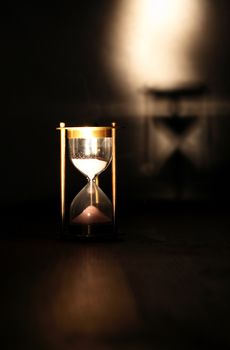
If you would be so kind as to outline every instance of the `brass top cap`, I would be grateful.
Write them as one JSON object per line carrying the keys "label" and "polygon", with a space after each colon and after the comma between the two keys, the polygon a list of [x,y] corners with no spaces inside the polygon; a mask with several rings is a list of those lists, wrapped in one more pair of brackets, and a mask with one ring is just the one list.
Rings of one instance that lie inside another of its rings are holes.
{"label": "brass top cap", "polygon": [[108,137],[112,137],[112,127],[107,127],[109,126],[103,127],[105,126],[98,127],[92,126],[86,126],[82,127],[68,127],[64,128],[67,130],[67,137],[70,138],[90,138],[94,137],[99,138]]}

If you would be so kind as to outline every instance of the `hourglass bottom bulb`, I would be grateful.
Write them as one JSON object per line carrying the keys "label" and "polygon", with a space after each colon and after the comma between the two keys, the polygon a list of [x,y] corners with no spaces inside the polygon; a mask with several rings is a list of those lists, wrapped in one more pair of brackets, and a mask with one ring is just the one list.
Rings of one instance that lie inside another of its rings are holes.
{"label": "hourglass bottom bulb", "polygon": [[107,237],[111,236],[114,232],[114,224],[112,207],[112,203],[102,190],[98,187],[94,181],[89,181],[85,187],[76,195],[72,202],[70,206],[69,219],[69,232],[74,235],[82,237],[94,237],[98,236],[100,237],[104,236]]}

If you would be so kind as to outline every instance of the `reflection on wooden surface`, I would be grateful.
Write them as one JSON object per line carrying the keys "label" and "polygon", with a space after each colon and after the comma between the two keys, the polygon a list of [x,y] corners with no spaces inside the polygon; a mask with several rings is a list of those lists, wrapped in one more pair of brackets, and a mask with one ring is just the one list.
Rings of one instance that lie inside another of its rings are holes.
{"label": "reflection on wooden surface", "polygon": [[0,299],[1,305],[0,332],[0,349],[48,350],[163,350],[184,349],[188,350],[219,349],[228,349],[230,343],[229,328],[230,262],[229,211],[223,207],[213,207],[205,208],[203,201],[198,209],[196,202],[185,207],[185,203],[166,206],[149,208],[148,213],[133,211],[123,224],[124,240],[114,243],[71,243],[52,239],[10,238],[1,240],[0,249],[0,270],[1,280]]}
{"label": "reflection on wooden surface", "polygon": [[103,349],[108,339],[113,338],[125,337],[138,330],[138,316],[134,297],[123,272],[118,262],[103,251],[90,247],[85,247],[82,249],[76,247],[72,254],[64,257],[58,261],[57,265],[51,266],[41,275],[34,290],[33,300],[34,314],[41,338],[51,349],[72,349],[80,346],[81,349]]}

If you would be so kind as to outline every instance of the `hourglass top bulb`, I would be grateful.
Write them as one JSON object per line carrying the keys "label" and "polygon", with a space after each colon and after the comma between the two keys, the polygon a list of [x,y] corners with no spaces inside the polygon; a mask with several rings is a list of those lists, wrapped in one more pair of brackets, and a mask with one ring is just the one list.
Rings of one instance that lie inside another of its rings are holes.
{"label": "hourglass top bulb", "polygon": [[111,160],[112,156],[112,145],[111,128],[99,128],[81,127],[83,128],[78,128],[67,130],[67,132],[69,143],[69,152],[70,158],[75,167],[81,172],[89,178],[89,180],[93,180],[95,176],[101,173],[109,164]]}

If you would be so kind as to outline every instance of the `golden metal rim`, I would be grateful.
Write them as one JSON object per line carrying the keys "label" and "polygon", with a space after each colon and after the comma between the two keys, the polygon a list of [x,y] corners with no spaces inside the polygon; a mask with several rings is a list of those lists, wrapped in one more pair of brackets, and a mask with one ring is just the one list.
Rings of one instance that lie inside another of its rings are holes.
{"label": "golden metal rim", "polygon": [[80,130],[78,131],[87,129],[96,130],[94,131],[99,130],[110,130],[114,128],[113,126],[102,126],[98,127],[94,126],[84,126],[80,127],[59,127],[55,129],[59,130],[63,129],[68,130]]}
{"label": "golden metal rim", "polygon": [[94,137],[97,138],[112,137],[112,127],[65,127],[65,128],[67,131],[67,138],[90,138]]}

